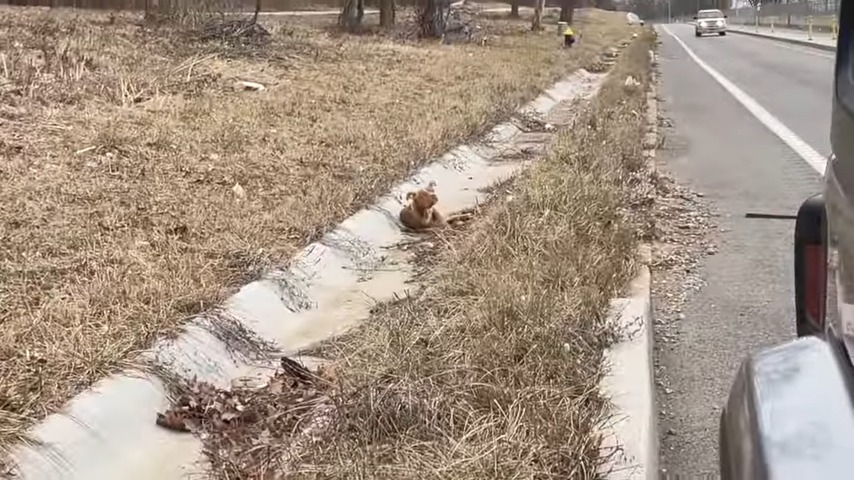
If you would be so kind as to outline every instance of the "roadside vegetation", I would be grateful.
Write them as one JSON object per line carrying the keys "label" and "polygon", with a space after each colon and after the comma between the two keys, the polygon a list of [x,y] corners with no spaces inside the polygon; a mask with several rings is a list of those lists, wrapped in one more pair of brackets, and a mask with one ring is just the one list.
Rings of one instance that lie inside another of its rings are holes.
{"label": "roadside vegetation", "polygon": [[635,272],[638,239],[648,234],[653,183],[642,149],[652,32],[646,31],[624,51],[596,99],[580,109],[573,125],[559,134],[548,155],[517,179],[495,187],[493,197],[480,216],[464,230],[452,232],[420,255],[423,290],[416,296],[378,306],[372,318],[344,336],[331,340],[310,352],[329,361],[315,374],[285,359],[282,372],[261,390],[236,389],[226,393],[196,388],[185,409],[205,410],[208,404],[216,414],[196,424],[219,478],[307,478],[598,479],[603,461],[599,431],[610,417],[608,401],[601,396],[599,386],[608,366],[603,365],[603,351],[619,334],[607,319],[610,299],[621,294]]}
{"label": "roadside vegetation", "polygon": [[236,30],[204,23],[178,25],[142,15],[6,7],[0,12],[0,325],[0,447],[20,439],[27,425],[60,407],[70,397],[123,366],[158,337],[175,332],[188,318],[217,304],[236,287],[261,274],[266,267],[283,265],[297,250],[364,205],[433,156],[483,130],[565,74],[581,66],[595,69],[603,49],[628,37],[623,14],[588,10],[577,11],[575,24],[583,40],[570,51],[558,49],[560,41],[553,31],[531,32],[530,20],[478,19],[488,41],[446,45],[394,34],[350,36],[341,33],[333,19],[264,18],[258,28]]}

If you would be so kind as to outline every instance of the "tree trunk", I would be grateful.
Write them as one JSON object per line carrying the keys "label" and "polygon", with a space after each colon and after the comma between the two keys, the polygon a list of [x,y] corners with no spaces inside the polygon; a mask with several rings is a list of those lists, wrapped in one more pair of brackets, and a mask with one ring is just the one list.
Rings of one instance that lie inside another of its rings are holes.
{"label": "tree trunk", "polygon": [[519,4],[518,0],[513,0],[511,4],[510,17],[515,18],[519,18]]}
{"label": "tree trunk", "polygon": [[450,3],[445,0],[421,0],[421,9],[419,23],[421,36],[427,38],[439,38],[444,34],[445,20],[443,9],[443,3]]}
{"label": "tree trunk", "polygon": [[532,24],[532,31],[537,31],[542,30],[542,14],[545,0],[535,0],[535,6],[533,19]]}
{"label": "tree trunk", "polygon": [[252,22],[254,24],[256,24],[261,8],[262,0],[256,0],[255,5],[255,9]]}
{"label": "tree trunk", "polygon": [[380,26],[383,28],[390,28],[394,27],[396,14],[395,9],[395,0],[380,0]]}
{"label": "tree trunk", "polygon": [[561,4],[560,17],[558,21],[565,22],[571,26],[573,19],[576,0],[561,0]]}
{"label": "tree trunk", "polygon": [[364,4],[363,0],[347,0],[339,16],[339,26],[343,27],[352,32],[361,26],[362,18],[364,14]]}

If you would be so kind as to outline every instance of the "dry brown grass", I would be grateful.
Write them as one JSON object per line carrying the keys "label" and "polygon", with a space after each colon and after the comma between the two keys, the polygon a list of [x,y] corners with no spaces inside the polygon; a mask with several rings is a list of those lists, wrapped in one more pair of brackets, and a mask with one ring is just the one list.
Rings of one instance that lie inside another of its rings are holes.
{"label": "dry brown grass", "polygon": [[[552,31],[538,35],[526,33],[527,25],[492,20],[487,27],[498,34],[487,47],[397,43],[379,36],[347,38],[290,20],[268,25],[273,34],[267,46],[238,46],[198,41],[185,32],[138,25],[134,17],[0,8],[0,250],[0,447],[18,438],[24,426],[56,409],[71,396],[117,368],[159,336],[172,332],[189,316],[205,310],[267,266],[284,264],[298,249],[384,191],[430,157],[489,125],[562,75],[593,60],[603,48],[628,35],[621,15],[595,12],[581,18],[584,41],[570,52],[562,51]],[[232,87],[236,79],[258,81],[269,87],[265,92],[235,92]]]}
{"label": "dry brown grass", "polygon": [[[593,479],[602,461],[597,427],[609,417],[607,402],[600,394],[603,350],[615,336],[606,319],[609,300],[620,293],[634,272],[637,239],[646,227],[650,184],[642,149],[649,66],[648,52],[655,39],[648,31],[627,49],[595,101],[582,112],[572,128],[561,134],[550,155],[517,180],[498,188],[513,200],[495,199],[467,233],[449,238],[446,246],[432,258],[424,281],[432,287],[419,297],[379,306],[374,318],[345,336],[331,341],[314,352],[334,360],[325,377],[334,381],[331,391],[315,381],[310,389],[282,388],[282,382],[296,385],[293,375],[278,376],[265,391],[233,393],[246,411],[264,411],[252,419],[240,417],[223,431],[222,421],[205,437],[220,478],[237,478],[540,479]],[[640,80],[642,87],[628,90],[623,84],[628,74]]]}

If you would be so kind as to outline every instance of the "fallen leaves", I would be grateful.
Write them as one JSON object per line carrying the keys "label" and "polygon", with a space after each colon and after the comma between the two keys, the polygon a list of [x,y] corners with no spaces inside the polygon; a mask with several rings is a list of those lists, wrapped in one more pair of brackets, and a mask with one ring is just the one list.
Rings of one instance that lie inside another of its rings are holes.
{"label": "fallen leaves", "polygon": [[[286,446],[297,448],[307,435],[314,436],[317,425],[326,425],[319,417],[328,417],[331,410],[330,388],[335,385],[334,376],[327,376],[328,368],[320,368],[316,374],[297,361],[282,357],[280,368],[266,384],[253,386],[247,381],[228,390],[218,388],[206,382],[191,381],[177,388],[179,393],[172,407],[165,412],[157,414],[156,424],[171,431],[197,434],[203,441],[206,453],[211,460],[215,471],[232,472],[239,478],[268,478],[271,470],[281,470],[277,460],[286,458]],[[271,454],[271,449],[281,451],[281,455]]]}

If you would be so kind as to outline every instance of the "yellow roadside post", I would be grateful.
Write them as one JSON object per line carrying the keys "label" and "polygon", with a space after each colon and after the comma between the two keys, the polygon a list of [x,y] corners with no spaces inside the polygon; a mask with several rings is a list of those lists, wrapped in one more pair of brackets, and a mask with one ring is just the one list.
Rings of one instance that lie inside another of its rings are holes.
{"label": "yellow roadside post", "polygon": [[808,16],[807,18],[808,28],[808,40],[811,41],[813,40],[813,36],[812,33],[813,27],[812,16]]}
{"label": "yellow roadside post", "polygon": [[576,40],[574,32],[568,24],[563,32],[564,40],[564,48],[570,48],[574,44]]}
{"label": "yellow roadside post", "polygon": [[832,39],[836,41],[838,34],[838,26],[837,19],[833,17],[831,28],[832,26]]}

